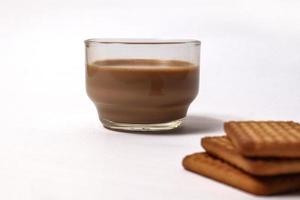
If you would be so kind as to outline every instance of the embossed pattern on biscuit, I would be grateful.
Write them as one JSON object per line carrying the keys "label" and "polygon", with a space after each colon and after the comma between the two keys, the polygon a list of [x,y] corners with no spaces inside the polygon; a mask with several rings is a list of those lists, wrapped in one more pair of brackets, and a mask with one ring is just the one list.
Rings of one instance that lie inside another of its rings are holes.
{"label": "embossed pattern on biscuit", "polygon": [[226,133],[240,153],[246,156],[263,157],[300,157],[300,124],[290,121],[232,121],[224,123],[224,128]]}

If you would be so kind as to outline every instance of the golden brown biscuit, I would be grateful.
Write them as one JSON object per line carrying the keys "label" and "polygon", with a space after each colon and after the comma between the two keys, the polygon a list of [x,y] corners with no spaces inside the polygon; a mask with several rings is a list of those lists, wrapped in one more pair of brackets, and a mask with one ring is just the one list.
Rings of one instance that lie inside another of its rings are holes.
{"label": "golden brown biscuit", "polygon": [[184,168],[188,170],[210,178],[223,183],[237,188],[245,191],[251,193],[258,195],[268,195],[287,192],[289,191],[300,190],[300,174],[287,175],[268,177],[259,177],[250,175],[229,164],[210,155],[206,153],[196,153],[191,155],[186,156],[183,160],[183,164]]}
{"label": "golden brown biscuit", "polygon": [[208,153],[228,162],[233,165],[251,174],[265,176],[276,175],[294,173],[300,173],[300,159],[294,158],[251,158],[240,155],[237,150],[227,136],[220,136],[218,137],[208,137],[202,138],[201,143],[203,147]]}
{"label": "golden brown biscuit", "polygon": [[300,157],[300,125],[294,122],[290,121],[233,121],[224,123],[224,128],[226,133],[237,149],[242,155],[253,157]]}

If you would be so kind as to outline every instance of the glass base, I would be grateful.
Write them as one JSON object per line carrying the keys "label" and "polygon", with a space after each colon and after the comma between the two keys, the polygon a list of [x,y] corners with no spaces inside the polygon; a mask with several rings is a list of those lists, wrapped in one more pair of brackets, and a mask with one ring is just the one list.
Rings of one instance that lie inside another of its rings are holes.
{"label": "glass base", "polygon": [[115,122],[108,120],[104,119],[100,119],[104,127],[109,129],[122,131],[133,132],[149,132],[162,131],[166,131],[178,128],[182,123],[183,122],[183,118],[181,119],[176,120],[169,122],[164,123],[144,124],[137,124],[123,123]]}

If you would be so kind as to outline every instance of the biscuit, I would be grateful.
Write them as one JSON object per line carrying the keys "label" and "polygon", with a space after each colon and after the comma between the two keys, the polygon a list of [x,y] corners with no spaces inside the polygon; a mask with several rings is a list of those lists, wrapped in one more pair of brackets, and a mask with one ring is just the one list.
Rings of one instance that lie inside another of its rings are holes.
{"label": "biscuit", "polygon": [[237,149],[241,154],[246,156],[253,157],[300,157],[300,124],[290,121],[232,121],[224,123],[224,128],[226,133]]}
{"label": "biscuit", "polygon": [[233,165],[251,174],[256,175],[265,176],[285,174],[294,173],[300,173],[300,159],[292,158],[294,159],[286,158],[251,158],[240,155],[227,136],[220,136],[218,137],[208,137],[202,138],[201,143],[203,147],[208,153],[228,162]]}
{"label": "biscuit", "polygon": [[279,193],[283,193],[300,189],[300,174],[286,175],[267,177],[263,177],[253,176],[249,174],[244,172],[233,166],[206,153],[194,153],[196,154],[189,155],[184,158],[182,163],[185,169],[196,173],[210,178],[223,183],[245,191],[251,193],[258,195],[270,195]]}

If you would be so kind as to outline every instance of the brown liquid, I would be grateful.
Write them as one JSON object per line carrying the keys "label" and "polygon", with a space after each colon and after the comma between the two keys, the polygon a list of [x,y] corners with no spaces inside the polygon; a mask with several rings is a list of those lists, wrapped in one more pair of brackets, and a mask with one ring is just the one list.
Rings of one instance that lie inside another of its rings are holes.
{"label": "brown liquid", "polygon": [[182,61],[170,60],[166,61],[162,60],[134,59],[116,59],[114,60],[107,60],[97,61],[87,66],[86,79],[87,93],[96,106],[101,119],[109,120],[114,122],[133,123],[143,123],[143,124],[168,122],[185,117],[189,105],[197,95],[198,91],[199,68],[191,63]]}

